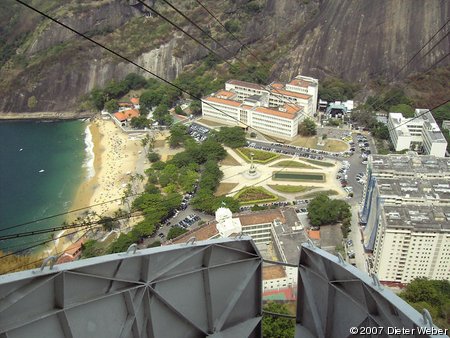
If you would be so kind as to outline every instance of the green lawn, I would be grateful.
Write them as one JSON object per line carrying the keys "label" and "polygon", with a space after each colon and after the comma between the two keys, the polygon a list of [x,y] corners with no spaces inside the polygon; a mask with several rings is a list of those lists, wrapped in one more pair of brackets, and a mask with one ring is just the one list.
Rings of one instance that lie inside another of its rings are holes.
{"label": "green lawn", "polygon": [[242,157],[242,158],[248,162],[250,162],[251,153],[255,154],[254,155],[254,162],[259,163],[267,163],[271,161],[272,161],[280,156],[279,154],[274,153],[260,150],[247,148],[239,148],[235,149],[236,153]]}
{"label": "green lawn", "polygon": [[274,167],[283,167],[302,168],[314,169],[316,168],[303,162],[296,161],[292,160],[283,160],[285,161],[281,161],[271,166]]}
{"label": "green lawn", "polygon": [[333,163],[322,161],[310,159],[305,159],[305,161],[309,162],[318,166],[329,167],[333,167],[334,165]]}
{"label": "green lawn", "polygon": [[249,187],[243,189],[233,197],[238,200],[241,204],[249,204],[278,201],[278,197],[262,187]]}
{"label": "green lawn", "polygon": [[275,184],[277,185],[269,185],[269,187],[279,192],[286,193],[301,193],[309,191],[316,188],[317,187],[312,186],[288,185],[281,185]]}
{"label": "green lawn", "polygon": [[287,172],[275,172],[273,175],[273,179],[276,180],[291,180],[296,181],[300,180],[313,181],[319,181],[323,182],[325,181],[325,177],[323,174],[311,173],[288,172]]}

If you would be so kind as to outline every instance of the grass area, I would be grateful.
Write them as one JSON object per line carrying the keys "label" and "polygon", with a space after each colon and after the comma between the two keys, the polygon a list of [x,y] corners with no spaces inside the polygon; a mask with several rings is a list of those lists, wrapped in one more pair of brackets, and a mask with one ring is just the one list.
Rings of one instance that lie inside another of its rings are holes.
{"label": "grass area", "polygon": [[241,204],[253,204],[258,203],[271,202],[279,200],[278,196],[275,195],[270,192],[262,187],[249,187],[243,189],[233,197],[238,200]]}
{"label": "grass area", "polygon": [[214,195],[217,196],[225,195],[232,191],[238,184],[239,183],[220,183]]}
{"label": "grass area", "polygon": [[228,153],[224,160],[223,159],[220,163],[221,165],[234,166],[240,166],[241,164],[233,157],[229,154]]}
{"label": "grass area", "polygon": [[337,195],[340,193],[334,190],[326,190],[324,191],[318,191],[305,194],[304,194],[298,198],[302,199],[306,199],[305,198],[309,199],[319,196],[317,195],[325,194],[326,196],[330,196]]}
{"label": "grass area", "polygon": [[277,185],[267,185],[271,188],[279,192],[286,193],[301,193],[309,191],[316,188],[317,187],[311,186],[289,185],[281,185],[275,184]]}
{"label": "grass area", "polygon": [[273,174],[273,179],[276,180],[282,180],[303,181],[318,181],[323,182],[325,181],[325,177],[323,174],[311,173],[288,172],[287,172],[277,172]]}
{"label": "grass area", "polygon": [[271,166],[274,167],[283,167],[302,168],[314,169],[316,168],[303,162],[296,161],[292,160],[284,160],[286,161],[281,161]]}
{"label": "grass area", "polygon": [[338,152],[347,151],[349,147],[348,144],[340,140],[334,139],[326,139],[323,146],[318,146],[318,136],[308,137],[298,136],[290,143],[293,145],[308,148],[328,151],[333,152]]}
{"label": "grass area", "polygon": [[236,153],[242,157],[242,158],[248,162],[250,162],[251,153],[255,154],[254,155],[254,162],[257,163],[267,163],[272,161],[279,157],[279,155],[274,153],[255,149],[245,148],[238,148],[234,150],[236,151]]}
{"label": "grass area", "polygon": [[325,167],[333,167],[336,166],[332,163],[318,160],[309,159],[305,159],[305,161],[309,162],[315,165]]}

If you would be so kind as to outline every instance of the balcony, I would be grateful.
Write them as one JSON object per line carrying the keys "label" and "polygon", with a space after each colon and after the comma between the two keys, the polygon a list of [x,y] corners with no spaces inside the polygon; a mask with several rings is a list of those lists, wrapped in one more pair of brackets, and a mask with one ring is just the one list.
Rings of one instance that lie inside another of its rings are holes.
{"label": "balcony", "polygon": [[[264,313],[262,307],[262,258],[254,242],[248,236],[243,238],[210,240],[196,243],[193,238],[187,243],[137,251],[133,246],[125,253],[110,255],[47,267],[0,276],[0,337],[229,337],[261,337],[261,322],[264,315],[278,316],[278,314]],[[391,292],[381,286],[375,277],[370,277],[339,258],[309,244],[302,244],[298,267],[298,298],[296,319],[296,337],[349,337],[351,328],[376,327],[385,330],[389,327],[412,329],[433,326],[429,315],[423,316]],[[386,333],[371,336],[387,336]]]}

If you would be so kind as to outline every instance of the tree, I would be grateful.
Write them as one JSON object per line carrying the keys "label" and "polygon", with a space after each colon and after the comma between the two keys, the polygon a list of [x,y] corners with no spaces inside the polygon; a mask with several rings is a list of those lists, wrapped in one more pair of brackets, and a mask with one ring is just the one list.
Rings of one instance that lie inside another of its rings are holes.
{"label": "tree", "polygon": [[106,231],[110,231],[117,227],[119,225],[118,221],[108,216],[104,216],[100,218],[99,224],[102,224],[102,228]]}
{"label": "tree", "polygon": [[432,114],[434,117],[438,125],[442,125],[442,122],[445,120],[450,120],[450,103],[445,103],[447,104],[443,105],[440,107],[433,110]]}
{"label": "tree", "polygon": [[130,73],[125,77],[124,82],[128,89],[133,90],[139,89],[144,87],[147,83],[146,79],[142,76],[138,74],[134,73]]}
{"label": "tree", "polygon": [[232,148],[237,148],[242,147],[246,145],[246,141],[245,132],[243,128],[237,127],[221,127],[219,131],[212,132],[212,136],[217,139],[220,143]]}
{"label": "tree", "polygon": [[202,111],[201,106],[201,102],[197,100],[193,100],[189,107],[191,114],[196,115],[201,115]]}
{"label": "tree", "polygon": [[306,118],[300,123],[299,128],[299,133],[303,136],[309,136],[316,135],[316,127],[315,123],[312,119],[308,118]]}
{"label": "tree", "polygon": [[189,231],[183,228],[178,226],[173,226],[169,231],[167,237],[168,240],[175,238]]}
{"label": "tree", "polygon": [[351,217],[350,205],[346,202],[342,200],[332,200],[324,194],[320,194],[311,201],[308,206],[308,217],[310,221],[313,226],[317,226],[339,222]]}
{"label": "tree", "polygon": [[171,148],[176,148],[182,146],[188,134],[187,132],[187,128],[185,125],[181,124],[177,124],[173,126],[170,129],[169,144]]}
{"label": "tree", "polygon": [[[264,338],[289,338],[294,337],[295,331],[295,320],[286,318],[269,315],[264,315],[262,322],[262,329]],[[270,303],[265,304],[263,308],[266,311],[274,313],[286,314],[290,314],[286,306],[286,305],[273,302],[268,302]]]}
{"label": "tree", "polygon": [[152,163],[156,162],[160,160],[160,155],[158,153],[154,152],[149,152],[147,156],[148,160]]}
{"label": "tree", "polygon": [[235,19],[230,19],[232,20],[227,21],[224,26],[225,26],[226,30],[232,33],[235,33],[239,31],[240,29],[240,25],[239,21]]}
{"label": "tree", "polygon": [[105,250],[100,246],[98,241],[90,239],[81,245],[82,255],[81,253],[82,258],[88,258],[100,256],[105,254]]}
{"label": "tree", "polygon": [[374,137],[380,139],[384,140],[388,140],[390,138],[389,131],[388,127],[382,123],[378,122],[377,123],[371,130]]}
{"label": "tree", "polygon": [[112,99],[105,103],[104,108],[104,109],[110,113],[113,113],[118,111],[119,107],[118,103],[116,99]]}
{"label": "tree", "polygon": [[180,106],[176,106],[175,109],[175,113],[179,115],[186,115]]}
{"label": "tree", "polygon": [[132,128],[139,129],[149,128],[150,122],[146,117],[141,115],[142,116],[134,117],[132,118],[130,123]]}
{"label": "tree", "polygon": [[166,120],[165,116],[169,115],[169,107],[165,104],[161,104],[157,106],[153,113],[153,119],[161,124],[165,124]]}
{"label": "tree", "polygon": [[420,312],[425,308],[431,313],[435,324],[441,328],[446,329],[450,329],[450,282],[447,280],[429,280],[425,278],[417,278],[408,284],[404,291],[399,296],[404,299]]}

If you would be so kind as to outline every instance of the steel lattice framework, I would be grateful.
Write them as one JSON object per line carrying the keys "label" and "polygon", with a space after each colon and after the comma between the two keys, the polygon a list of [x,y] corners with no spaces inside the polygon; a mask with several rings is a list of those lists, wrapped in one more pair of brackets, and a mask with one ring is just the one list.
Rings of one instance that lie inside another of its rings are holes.
{"label": "steel lattice framework", "polygon": [[27,337],[97,337],[252,337],[260,337],[262,312],[261,304],[261,272],[262,258],[253,242],[248,237],[243,239],[226,239],[168,246],[129,253],[109,255],[55,266],[49,270],[30,270],[0,277],[0,338]]}
{"label": "steel lattice framework", "polygon": [[[439,329],[433,325],[431,317],[427,311],[422,315],[391,291],[383,287],[379,282],[376,276],[371,277],[346,262],[341,258],[333,255],[312,245],[302,244],[300,255],[298,277],[298,293],[296,337],[308,338],[313,337],[321,338],[328,337],[338,338],[347,337],[448,337],[445,335],[421,334],[421,330],[427,329],[430,331]],[[360,333],[362,328],[373,328],[373,334],[359,335],[351,334],[350,328],[356,328]],[[405,332],[412,332],[415,334],[392,334],[394,327]]]}

